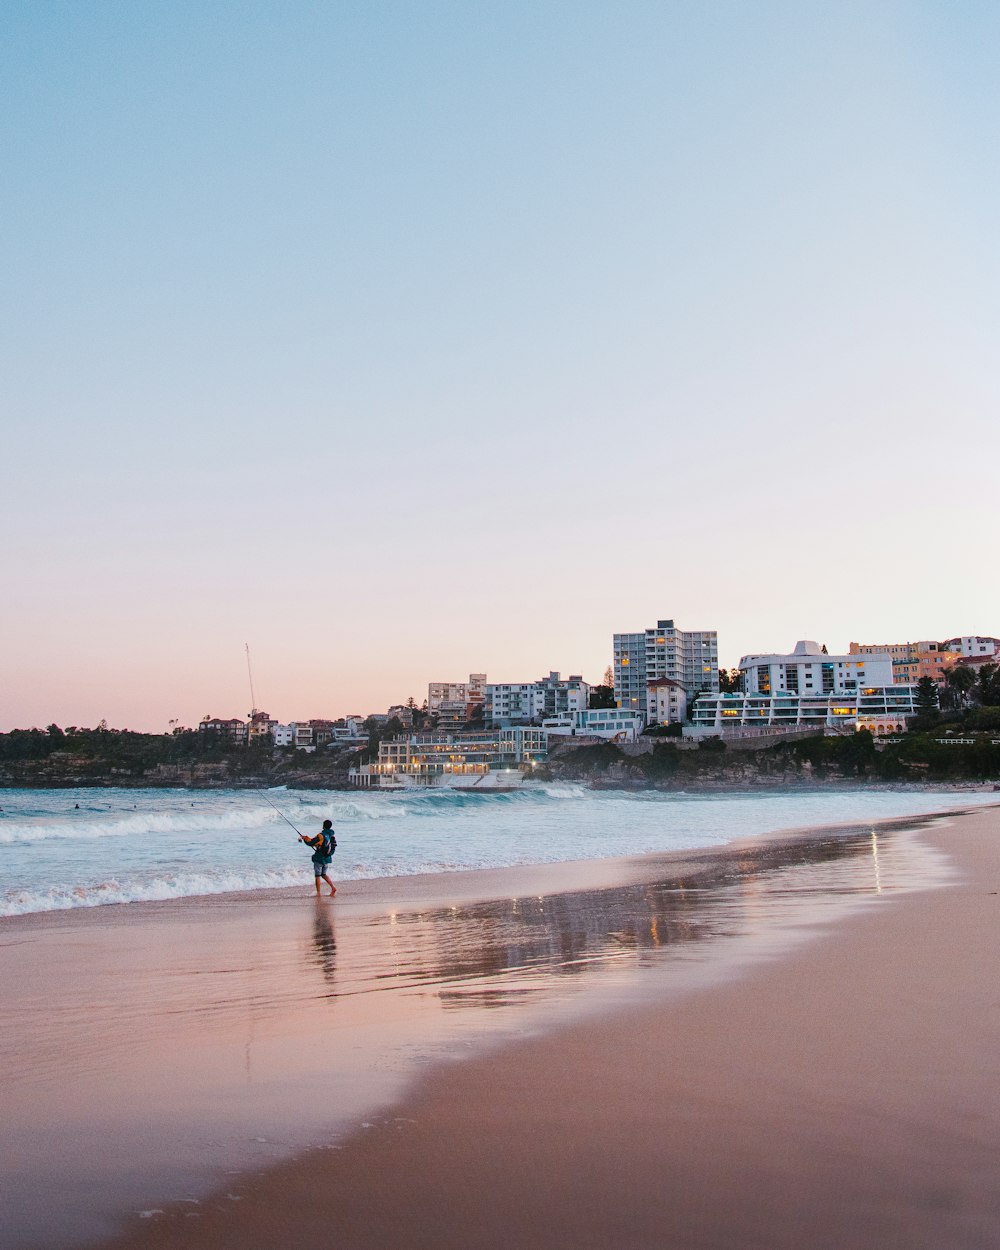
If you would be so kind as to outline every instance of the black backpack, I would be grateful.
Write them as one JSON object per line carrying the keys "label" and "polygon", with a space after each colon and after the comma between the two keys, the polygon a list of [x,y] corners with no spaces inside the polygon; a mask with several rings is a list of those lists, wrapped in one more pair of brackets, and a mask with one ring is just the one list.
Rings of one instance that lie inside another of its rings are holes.
{"label": "black backpack", "polygon": [[320,849],[323,856],[328,858],[332,858],[337,846],[336,838],[332,830],[324,830],[321,834],[324,843]]}

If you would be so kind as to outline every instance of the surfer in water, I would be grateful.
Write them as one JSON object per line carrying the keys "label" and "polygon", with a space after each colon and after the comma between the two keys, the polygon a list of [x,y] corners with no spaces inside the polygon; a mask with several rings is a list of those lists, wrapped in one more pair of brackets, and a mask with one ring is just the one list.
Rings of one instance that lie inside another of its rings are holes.
{"label": "surfer in water", "polygon": [[331,896],[336,893],[336,888],[327,872],[337,845],[331,820],[326,819],[321,830],[314,838],[299,834],[300,840],[313,848],[312,860],[314,872],[316,895],[321,893],[321,880],[326,882]]}

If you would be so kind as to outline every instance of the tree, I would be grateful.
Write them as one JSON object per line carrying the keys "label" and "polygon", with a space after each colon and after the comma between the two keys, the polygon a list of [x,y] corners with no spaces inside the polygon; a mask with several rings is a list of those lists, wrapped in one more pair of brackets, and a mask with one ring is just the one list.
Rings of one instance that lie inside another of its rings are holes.
{"label": "tree", "polygon": [[937,685],[931,677],[925,676],[918,680],[916,688],[915,707],[917,715],[922,718],[932,717],[939,711],[939,701]]}
{"label": "tree", "polygon": [[993,707],[1000,706],[1000,665],[992,664],[984,664],[980,670],[976,693],[979,703],[985,707]]}
{"label": "tree", "polygon": [[733,693],[741,691],[742,674],[738,668],[733,667],[729,669],[720,668],[719,673],[719,687],[721,693]]}
{"label": "tree", "polygon": [[956,706],[960,708],[965,706],[969,693],[977,683],[977,676],[974,670],[966,665],[958,664],[946,671],[945,678],[948,690],[952,695]]}
{"label": "tree", "polygon": [[821,654],[828,655],[829,653],[828,649],[825,643],[821,645]]}
{"label": "tree", "polygon": [[615,703],[613,686],[608,684],[591,686],[589,694],[588,703],[588,708],[615,708]]}

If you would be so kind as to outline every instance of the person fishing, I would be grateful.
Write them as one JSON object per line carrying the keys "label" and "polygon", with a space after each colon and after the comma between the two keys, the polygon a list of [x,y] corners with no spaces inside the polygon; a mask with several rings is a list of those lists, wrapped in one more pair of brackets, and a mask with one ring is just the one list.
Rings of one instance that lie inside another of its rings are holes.
{"label": "person fishing", "polygon": [[300,840],[313,848],[312,860],[314,872],[316,895],[321,893],[321,880],[326,882],[331,896],[336,893],[336,887],[328,875],[327,870],[332,861],[337,844],[331,820],[327,819],[323,823],[321,831],[313,838],[299,833]]}

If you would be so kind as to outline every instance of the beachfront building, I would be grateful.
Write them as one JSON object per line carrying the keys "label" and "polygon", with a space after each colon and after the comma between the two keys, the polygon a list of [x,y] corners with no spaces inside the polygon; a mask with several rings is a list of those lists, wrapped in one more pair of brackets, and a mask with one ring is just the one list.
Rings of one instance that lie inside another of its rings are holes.
{"label": "beachfront building", "polygon": [[798,641],[792,653],[782,654],[747,655],[741,658],[739,665],[742,689],[747,694],[775,695],[782,693],[819,696],[856,693],[860,688],[891,686],[894,682],[891,656],[887,653],[836,655],[827,654],[814,641]]}
{"label": "beachfront building", "polygon": [[724,737],[727,729],[763,728],[796,729],[813,728],[823,732],[867,729],[876,734],[902,732],[916,712],[916,686],[887,685],[867,686],[837,693],[805,692],[782,690],[701,695],[693,705],[691,723],[696,731],[712,730]]}
{"label": "beachfront building", "polygon": [[615,701],[618,707],[642,712],[650,723],[657,723],[657,691],[650,684],[664,677],[676,681],[689,702],[702,692],[714,693],[719,691],[718,653],[717,632],[713,630],[687,631],[677,629],[672,619],[657,620],[656,626],[636,633],[616,633],[613,638],[613,665]]}
{"label": "beachfront building", "polygon": [[296,728],[294,724],[288,724],[276,723],[272,729],[273,743],[275,747],[285,747],[294,746]]}
{"label": "beachfront building", "polygon": [[646,723],[643,713],[619,708],[595,708],[563,713],[557,716],[543,719],[541,726],[549,735],[591,737],[617,741],[634,741],[641,735]]}
{"label": "beachfront building", "polygon": [[491,774],[507,772],[519,783],[522,775],[530,775],[535,765],[546,758],[548,737],[544,730],[534,727],[515,726],[490,730],[456,733],[433,732],[404,735],[380,743],[378,760],[364,772],[360,769],[352,770],[350,776],[353,784],[385,787],[414,786],[474,786],[490,788]]}
{"label": "beachfront building", "polygon": [[559,672],[550,672],[548,677],[529,683],[487,684],[484,720],[494,726],[507,726],[532,723],[546,718],[586,710],[588,706],[590,687],[579,675],[572,675],[566,679],[561,678]]}
{"label": "beachfront building", "polygon": [[941,643],[929,639],[913,642],[882,644],[861,644],[853,641],[849,645],[849,655],[889,655],[892,662],[893,682],[898,685],[915,685],[922,677],[929,677],[939,684],[944,684],[944,676],[949,660]]}

